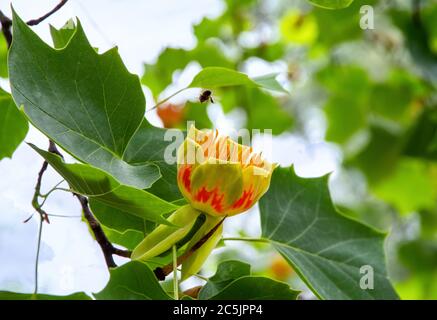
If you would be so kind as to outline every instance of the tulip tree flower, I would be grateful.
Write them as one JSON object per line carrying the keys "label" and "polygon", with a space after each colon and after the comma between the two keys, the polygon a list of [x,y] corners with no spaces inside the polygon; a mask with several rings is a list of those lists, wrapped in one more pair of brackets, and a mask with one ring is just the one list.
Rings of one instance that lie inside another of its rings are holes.
{"label": "tulip tree flower", "polygon": [[191,127],[185,140],[178,150],[177,182],[180,190],[188,204],[180,208],[167,219],[171,225],[160,225],[147,236],[135,249],[132,254],[132,259],[148,260],[155,257],[164,255],[170,251],[174,245],[177,249],[178,257],[189,250],[208,234],[208,239],[197,249],[192,252],[182,263],[182,280],[199,271],[203,263],[220,240],[222,233],[222,220],[226,217],[235,215],[246,211],[253,206],[268,189],[272,173],[276,166],[262,159],[261,154],[254,153],[251,147],[241,145],[224,136],[220,136],[216,130],[201,131]]}

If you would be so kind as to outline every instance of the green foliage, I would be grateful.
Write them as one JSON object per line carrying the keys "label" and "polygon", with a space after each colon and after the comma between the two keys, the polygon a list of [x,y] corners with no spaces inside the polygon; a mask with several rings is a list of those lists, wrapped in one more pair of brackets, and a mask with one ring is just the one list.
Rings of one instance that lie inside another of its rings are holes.
{"label": "green foliage", "polygon": [[60,50],[50,49],[14,12],[13,27],[15,40],[10,50],[9,61],[10,79],[14,100],[23,110],[30,122],[63,148],[79,159],[106,171],[123,183],[141,188],[149,187],[160,177],[159,168],[153,164],[131,165],[123,158],[129,143],[143,119],[145,108],[145,99],[137,77],[129,73],[123,64],[115,48],[99,56],[88,42],[80,24],[76,28],[75,33],[66,47]]}
{"label": "green foliage", "polygon": [[[89,165],[81,164],[65,164],[59,156],[42,150],[33,145],[30,146],[41,155],[69,184],[73,191],[86,196],[107,205],[123,211],[139,218],[165,224],[169,224],[161,215],[175,210],[177,206],[163,200],[148,192],[118,183],[115,179],[103,171]],[[122,224],[128,223],[123,221]]]}
{"label": "green foliage", "polygon": [[160,54],[158,60],[153,65],[149,64],[145,64],[145,72],[141,80],[141,82],[149,88],[155,98],[169,85],[172,83],[173,71],[184,69],[190,61],[196,61],[203,67],[219,66],[220,67],[233,68],[234,64],[224,56],[221,50],[217,45],[209,43],[204,44],[199,44],[196,48],[191,51],[187,51],[183,49],[167,48]]}
{"label": "green foliage", "polygon": [[[266,195],[260,200],[261,224],[263,238],[270,240],[272,244],[292,266],[318,297],[325,299],[395,299],[397,296],[387,277],[383,247],[384,235],[366,226],[345,217],[336,212],[329,195],[326,178],[304,179],[297,177],[291,168],[277,168],[273,174],[271,185]],[[373,290],[364,290],[360,288],[360,267],[369,265],[374,269],[375,284]]]}
{"label": "green foliage", "polygon": [[212,89],[231,86],[246,86],[251,87],[262,86],[266,88],[283,92],[284,90],[275,79],[275,75],[270,75],[251,79],[246,75],[242,73],[229,69],[218,67],[210,67],[204,69],[196,75],[188,87],[196,88],[194,87]]}
{"label": "green foliage", "polygon": [[25,137],[28,130],[28,124],[13,102],[11,95],[0,88],[0,160],[5,157],[12,157],[12,154]]}
{"label": "green foliage", "polygon": [[[414,13],[408,6],[395,8],[378,0],[308,0],[312,5],[293,5],[283,0],[273,9],[254,0],[235,1],[227,0],[224,12],[215,19],[205,18],[193,28],[197,43],[193,49],[166,48],[154,64],[146,64],[141,83],[147,86],[157,100],[183,69],[195,61],[203,68],[189,86],[213,90],[213,98],[228,117],[236,108],[244,113],[248,129],[272,129],[274,136],[289,131],[305,139],[312,140],[305,120],[308,107],[321,107],[326,117],[326,139],[337,144],[344,155],[344,167],[365,177],[362,198],[340,207],[350,215],[378,226],[390,227],[400,245],[389,244],[397,258],[388,260],[399,295],[404,298],[437,298],[436,278],[437,196],[437,120],[435,104],[437,57],[437,8],[432,1],[422,1]],[[145,101],[139,79],[127,71],[115,48],[100,55],[88,42],[79,22],[76,27],[71,20],[61,29],[50,28],[55,49],[45,45],[14,12],[14,43],[10,52],[9,66],[12,94],[19,110],[8,93],[0,91],[0,157],[10,157],[27,132],[27,123],[18,110],[36,127],[81,163],[66,164],[59,157],[34,147],[69,184],[74,191],[89,196],[91,208],[111,242],[132,250],[171,212],[185,203],[176,183],[176,165],[164,162],[164,151],[171,144],[179,143],[163,129],[153,127],[144,119]],[[271,243],[318,298],[326,299],[396,299],[397,295],[388,279],[383,248],[385,235],[340,214],[332,202],[327,186],[327,178],[299,179],[290,168],[279,168],[274,173],[270,189],[260,202],[263,242]],[[250,275],[250,265],[234,260],[219,264],[216,273],[200,291],[199,299],[296,299],[298,293],[285,284],[268,278]],[[105,289],[94,295],[98,299],[170,299],[149,268],[171,263],[171,256],[167,254],[145,264],[133,262],[111,270],[110,280]],[[246,70],[252,58],[266,62],[288,64],[288,93],[276,79],[277,73],[252,79],[237,70]],[[195,120],[197,127],[212,128],[213,124],[207,113],[207,105],[190,101],[185,104],[181,121]],[[360,27],[360,7],[364,4],[374,6],[377,29],[364,31]],[[82,293],[61,297],[0,292],[0,299],[59,299],[90,298]],[[373,291],[359,288],[363,264],[374,267],[375,282]],[[0,77],[7,77],[6,42],[0,38]],[[412,235],[407,231],[418,218],[419,230]]]}
{"label": "green foliage", "polygon": [[0,77],[5,78],[8,76],[7,61],[7,51],[8,53],[7,43],[4,37],[0,37]]}
{"label": "green foliage", "polygon": [[133,261],[118,267],[110,270],[110,280],[104,289],[98,293],[94,293],[94,297],[98,300],[113,300],[117,299],[124,300],[163,300],[172,299],[164,291],[153,273],[147,265],[143,263],[135,261]]}
{"label": "green foliage", "polygon": [[375,186],[374,191],[376,195],[387,202],[392,204],[403,214],[407,214],[411,212],[416,211],[433,208],[437,200],[437,193],[432,186],[435,178],[431,173],[428,166],[423,162],[406,158],[399,161],[396,166],[393,173],[382,182]]}
{"label": "green foliage", "polygon": [[224,289],[224,288],[237,279],[244,276],[249,276],[251,272],[251,268],[249,264],[240,261],[234,260],[229,260],[221,263],[217,266],[217,270],[215,275],[209,278],[208,282],[204,285],[199,293],[199,299],[207,299],[215,295]]}
{"label": "green foliage", "polygon": [[269,300],[295,300],[299,292],[290,289],[289,285],[264,277],[254,276],[250,276],[250,265],[239,261],[235,261],[229,260],[218,265],[216,274],[212,276],[199,293],[199,299],[222,300],[220,299],[235,300],[250,300],[254,299]]}
{"label": "green foliage", "polygon": [[58,29],[50,25],[50,32],[53,42],[55,48],[62,48],[66,46],[73,35],[75,33],[76,27],[73,20],[71,19],[66,22],[66,23],[62,28]]}
{"label": "green foliage", "polygon": [[411,129],[409,134],[408,141],[406,144],[405,153],[410,156],[437,161],[437,109],[435,108],[424,109],[418,120]]}

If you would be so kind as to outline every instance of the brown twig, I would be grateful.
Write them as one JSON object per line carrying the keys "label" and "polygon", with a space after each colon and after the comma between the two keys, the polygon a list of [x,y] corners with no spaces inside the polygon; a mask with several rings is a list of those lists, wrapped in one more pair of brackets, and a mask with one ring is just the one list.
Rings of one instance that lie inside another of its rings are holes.
{"label": "brown twig", "polygon": [[[224,218],[216,225],[204,236],[192,247],[186,252],[182,255],[177,258],[177,266],[181,265],[181,264],[193,254],[197,250],[209,239],[225,220],[225,218]],[[155,276],[161,281],[165,280],[165,277],[170,274],[173,270],[173,262],[165,266],[156,268],[154,271]]]}
{"label": "brown twig", "polygon": [[0,9],[0,21],[2,29],[2,32],[4,36],[7,43],[8,48],[9,48],[12,42],[12,36],[11,29],[12,23],[11,19],[4,15],[4,14]]}
{"label": "brown twig", "polygon": [[105,261],[109,269],[117,266],[113,259],[113,254],[120,255],[126,257],[130,257],[130,252],[128,251],[115,248],[112,244],[107,238],[100,224],[91,211],[89,207],[87,198],[81,195],[74,193],[74,194],[78,199],[82,207],[83,212],[86,219],[104,255]]}
{"label": "brown twig", "polygon": [[[11,33],[12,20],[8,17],[0,10],[0,23],[2,28],[2,32],[6,40],[9,49],[10,45],[11,47],[12,39],[12,31]],[[47,18],[49,17],[63,7],[68,1],[69,0],[62,0],[50,11],[44,15],[36,19],[34,19],[27,21],[27,25],[32,26],[36,25],[43,21]]]}
{"label": "brown twig", "polygon": [[39,18],[31,20],[30,20],[26,23],[30,26],[33,26],[38,24],[43,21],[50,16],[56,12],[64,6],[68,1],[69,0],[62,0],[50,11],[44,15]]}

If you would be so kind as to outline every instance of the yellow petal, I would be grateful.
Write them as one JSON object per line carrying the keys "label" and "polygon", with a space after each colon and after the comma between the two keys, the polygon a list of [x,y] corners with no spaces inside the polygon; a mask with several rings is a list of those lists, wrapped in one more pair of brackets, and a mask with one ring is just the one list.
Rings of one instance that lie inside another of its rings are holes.
{"label": "yellow petal", "polygon": [[227,211],[227,215],[234,215],[245,211],[252,207],[268,189],[270,183],[271,175],[273,170],[269,171],[263,169],[255,166],[249,166],[243,170],[243,190],[242,194],[231,206]]}

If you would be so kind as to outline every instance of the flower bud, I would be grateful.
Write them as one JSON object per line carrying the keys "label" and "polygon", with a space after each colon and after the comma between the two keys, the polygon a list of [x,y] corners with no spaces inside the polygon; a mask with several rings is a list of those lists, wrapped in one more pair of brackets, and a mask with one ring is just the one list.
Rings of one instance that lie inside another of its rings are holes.
{"label": "flower bud", "polygon": [[229,216],[241,213],[251,208],[268,189],[272,173],[275,166],[264,160],[260,154],[254,153],[250,147],[238,144],[227,137],[219,136],[216,130],[200,131],[191,126],[185,141],[178,150],[178,173],[177,177],[180,190],[189,203],[196,209],[214,216]]}

